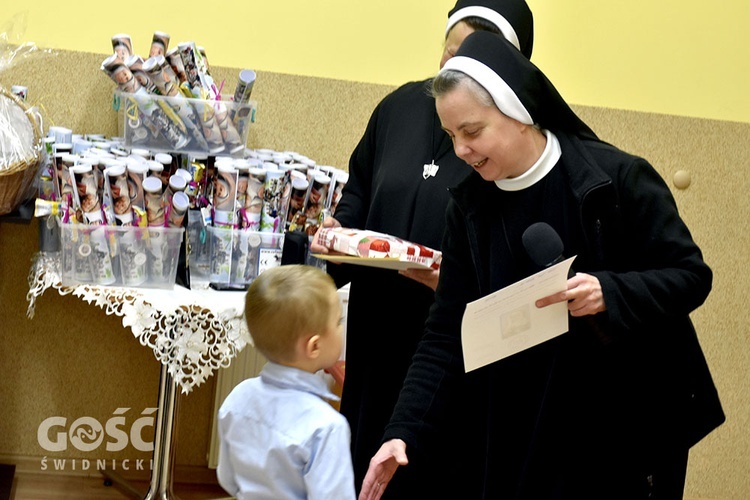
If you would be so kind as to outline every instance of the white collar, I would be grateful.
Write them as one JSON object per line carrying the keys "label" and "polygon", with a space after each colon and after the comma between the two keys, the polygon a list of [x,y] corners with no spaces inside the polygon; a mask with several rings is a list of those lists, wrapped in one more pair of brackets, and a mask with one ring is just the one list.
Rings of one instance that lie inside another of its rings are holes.
{"label": "white collar", "polygon": [[557,163],[561,156],[561,148],[558,139],[553,133],[548,130],[542,130],[547,139],[545,148],[538,160],[523,174],[517,177],[508,179],[503,179],[494,181],[497,187],[504,191],[519,191],[527,188],[535,184],[547,175]]}
{"label": "white collar", "polygon": [[315,374],[293,367],[282,365],[268,361],[261,370],[260,377],[266,382],[279,387],[289,388],[314,394],[324,399],[338,401],[339,397],[331,392],[325,380],[319,374]]}

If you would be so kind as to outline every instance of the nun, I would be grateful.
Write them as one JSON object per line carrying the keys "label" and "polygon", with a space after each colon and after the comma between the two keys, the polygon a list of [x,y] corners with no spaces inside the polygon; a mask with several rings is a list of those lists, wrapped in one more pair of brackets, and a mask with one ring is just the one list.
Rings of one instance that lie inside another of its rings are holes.
{"label": "nun", "polygon": [[[449,198],[448,188],[458,183],[473,170],[454,154],[450,139],[441,128],[431,93],[431,79],[405,83],[386,96],[373,111],[363,136],[351,155],[348,167],[349,177],[334,215],[323,220],[323,227],[344,227],[377,231],[438,250],[443,232],[443,216]],[[404,271],[329,264],[328,271],[340,286],[350,283],[347,318],[346,371],[340,408],[351,426],[351,444],[356,485],[360,486],[373,455],[379,448],[384,429],[392,413],[434,297],[439,272],[421,269]],[[445,41],[440,66],[451,58],[469,32],[490,31],[507,38],[519,55],[531,57],[533,44],[533,16],[525,0],[458,0],[447,16],[447,22],[440,28]],[[452,494],[431,479],[452,472],[456,464],[444,463],[435,454],[413,453],[411,467],[396,474],[388,493],[389,498],[450,498]],[[456,407],[455,416],[446,417],[459,427],[463,411]],[[327,249],[313,240],[311,252],[326,253]],[[454,443],[443,442],[444,449],[463,445],[459,435]]]}
{"label": "nun", "polygon": [[[712,272],[679,212],[668,186],[648,161],[603,142],[572,110],[541,71],[504,39],[489,33],[471,33],[433,81],[433,93],[442,128],[450,135],[456,155],[474,171],[452,191],[445,218],[446,231],[442,244],[443,257],[436,299],[379,451],[374,455],[362,487],[361,499],[380,498],[398,467],[409,468],[410,456],[426,448],[439,449],[441,440],[458,432],[470,448],[464,456],[443,456],[444,460],[464,464],[459,473],[434,480],[466,485],[466,499],[682,499],[689,449],[726,419],[689,314],[704,303],[712,287]],[[462,317],[467,304],[532,275],[562,257],[576,257],[564,291],[535,301],[531,308],[567,303],[568,331],[545,342],[466,373],[461,342]],[[465,385],[472,388],[472,404],[463,410],[474,419],[463,429],[444,426],[444,413],[459,401]],[[548,231],[529,240],[527,230],[541,225]],[[558,248],[540,260],[538,247]]]}

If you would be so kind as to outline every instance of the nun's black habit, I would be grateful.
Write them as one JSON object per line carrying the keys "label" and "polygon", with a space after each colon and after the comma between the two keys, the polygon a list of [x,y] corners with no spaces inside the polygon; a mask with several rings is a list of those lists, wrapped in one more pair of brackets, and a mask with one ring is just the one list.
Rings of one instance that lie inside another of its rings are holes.
{"label": "nun's black habit", "polygon": [[[712,273],[679,213],[668,186],[648,162],[598,140],[592,131],[574,114],[542,72],[499,37],[481,32],[470,35],[442,71],[452,69],[468,74],[488,90],[501,111],[519,120],[537,124],[552,142],[559,144],[559,157],[544,178],[517,192],[505,190],[473,173],[453,191],[448,207],[440,282],[425,329],[384,439],[400,438],[407,443],[407,454],[430,451],[438,454],[443,437],[459,434],[468,447],[462,455],[441,457],[456,464],[456,473],[435,480],[465,485],[465,499],[602,499],[681,498],[689,448],[724,421],[722,409],[689,314],[703,303],[711,290]],[[598,277],[607,310],[595,316],[570,319],[568,333],[464,375],[460,325],[465,305],[538,271],[522,245],[522,232],[534,222],[546,222],[563,238],[565,257],[576,256],[574,270]],[[469,395],[473,402],[461,409],[474,421],[459,429],[446,426],[442,417]]]}

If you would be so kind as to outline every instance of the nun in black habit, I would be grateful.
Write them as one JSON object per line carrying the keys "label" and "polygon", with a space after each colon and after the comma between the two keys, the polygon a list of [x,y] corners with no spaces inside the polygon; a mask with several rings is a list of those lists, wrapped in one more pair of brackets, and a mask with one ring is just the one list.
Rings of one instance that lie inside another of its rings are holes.
{"label": "nun in black habit", "polygon": [[[597,139],[591,129],[579,119],[540,70],[499,37],[488,33],[471,33],[432,83],[442,127],[451,136],[456,154],[475,171],[451,192],[442,247],[443,261],[434,304],[379,452],[374,456],[362,487],[361,499],[376,499],[386,490],[393,472],[425,448],[436,448],[443,439],[458,433],[473,450],[466,455],[441,457],[465,466],[454,475],[434,478],[437,482],[466,484],[466,499],[682,499],[689,449],[726,419],[689,315],[705,301],[712,287],[712,273],[681,217],[668,187],[650,163]],[[566,291],[538,300],[531,308],[567,302],[570,329],[563,335],[465,374],[461,341],[461,320],[467,304],[529,276],[542,268],[522,242],[525,230],[535,223],[545,223],[561,238],[564,257],[576,257]],[[464,395],[466,384],[473,389],[473,402],[463,410],[474,419],[463,429],[445,427],[443,417]]]}
{"label": "nun in black habit", "polygon": [[[332,218],[325,219],[323,225],[374,230],[438,249],[442,238],[449,187],[456,186],[472,169],[455,156],[449,138],[441,128],[430,91],[431,79],[405,84],[386,96],[373,112],[363,136],[351,156],[348,167],[349,178]],[[372,456],[377,451],[423,329],[429,309],[433,302],[438,272],[420,271],[401,274],[393,270],[329,264],[328,269],[339,285],[351,282],[347,316],[346,371],[340,410],[350,423],[352,434],[351,445],[356,485],[359,489]],[[459,0],[449,13],[445,29],[446,40],[441,65],[453,55],[467,33],[479,30],[493,31],[503,35],[523,57],[531,56],[533,41],[533,16],[525,0]],[[416,453],[412,457],[412,468],[399,472],[389,492],[391,498],[435,498],[430,488],[435,488],[438,495],[450,497],[444,486],[432,482],[433,476],[441,474],[428,454]],[[323,252],[327,250],[313,242],[311,252]],[[448,471],[455,467],[451,464],[443,464]]]}

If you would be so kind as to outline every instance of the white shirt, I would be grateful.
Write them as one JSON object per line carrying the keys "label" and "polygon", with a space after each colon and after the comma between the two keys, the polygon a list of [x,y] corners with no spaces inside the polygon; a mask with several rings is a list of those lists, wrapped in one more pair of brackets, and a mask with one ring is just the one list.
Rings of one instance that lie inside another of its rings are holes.
{"label": "white shirt", "polygon": [[338,399],[330,391],[324,379],[305,371],[268,362],[261,371],[260,376],[243,381],[227,396],[219,411],[220,452],[217,473],[218,481],[224,489],[238,499],[269,500],[299,499],[346,500],[356,498],[350,448],[350,429],[345,418],[324,399]]}

